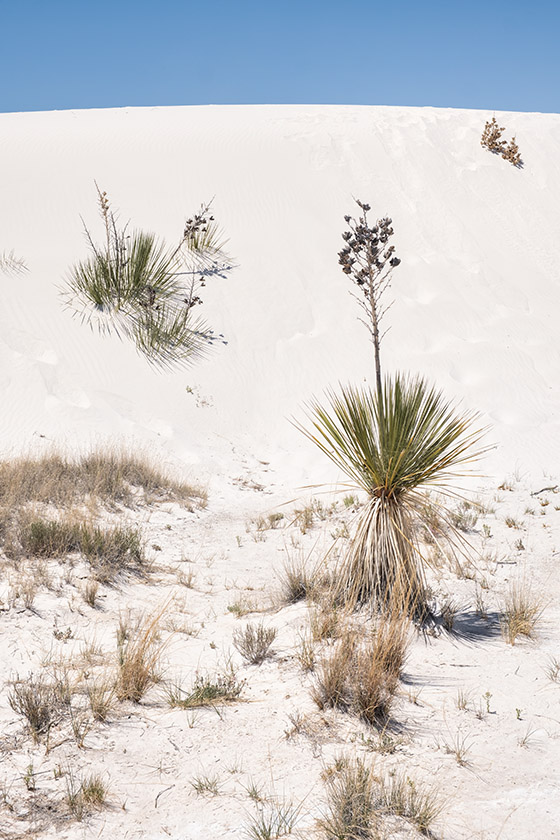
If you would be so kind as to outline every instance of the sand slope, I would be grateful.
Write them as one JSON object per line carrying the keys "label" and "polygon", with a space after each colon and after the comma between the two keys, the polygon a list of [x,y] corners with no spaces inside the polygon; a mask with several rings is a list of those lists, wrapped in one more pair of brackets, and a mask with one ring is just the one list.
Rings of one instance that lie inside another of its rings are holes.
{"label": "sand slope", "polygon": [[[499,448],[487,470],[558,471],[560,450],[550,445],[559,430],[559,346],[556,339],[559,268],[560,116],[532,114],[498,114],[510,137],[515,132],[526,166],[520,171],[479,147],[479,140],[487,113],[430,108],[289,106],[208,106],[2,115],[2,162],[1,249],[13,250],[27,261],[29,273],[19,278],[2,277],[3,300],[0,335],[3,404],[1,437],[4,448],[26,446],[39,435],[59,441],[121,436],[143,440],[188,463],[201,461],[211,473],[229,469],[233,449],[267,460],[277,454],[296,482],[312,479],[321,465],[285,419],[299,412],[303,400],[334,382],[371,376],[371,348],[337,261],[344,214],[353,210],[352,195],[369,201],[377,215],[390,214],[394,221],[396,249],[403,262],[394,276],[394,305],[388,317],[383,359],[387,370],[403,369],[427,373],[450,395],[483,412]],[[186,216],[211,197],[238,268],[227,280],[216,280],[206,289],[204,315],[229,341],[191,371],[162,375],[153,371],[130,348],[92,334],[62,310],[58,290],[69,264],[86,253],[79,215],[99,234],[94,179],[107,191],[124,219],[176,242]]]}

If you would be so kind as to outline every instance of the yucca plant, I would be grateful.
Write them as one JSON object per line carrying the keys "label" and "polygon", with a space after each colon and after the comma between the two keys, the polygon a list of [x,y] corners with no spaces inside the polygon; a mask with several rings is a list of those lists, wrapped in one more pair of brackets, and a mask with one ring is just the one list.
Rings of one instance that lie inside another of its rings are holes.
{"label": "yucca plant", "polygon": [[477,414],[459,412],[422,378],[399,375],[385,378],[381,390],[348,386],[342,388],[340,394],[328,392],[326,408],[316,401],[311,402],[309,412],[314,430],[301,429],[369,498],[358,519],[357,526],[335,585],[339,598],[352,606],[370,604],[383,609],[403,609],[413,615],[422,615],[426,608],[426,588],[423,557],[418,541],[418,521],[422,519],[426,505],[424,490],[434,486],[444,491],[450,480],[456,477],[459,469],[477,457],[485,448],[478,446],[484,431],[476,427]]}
{"label": "yucca plant", "polygon": [[478,457],[486,448],[479,445],[485,430],[476,427],[477,413],[459,411],[421,377],[399,375],[383,379],[380,360],[381,322],[389,307],[383,303],[383,295],[390,286],[393,270],[401,263],[389,241],[393,235],[392,220],[386,216],[371,224],[368,219],[370,205],[355,199],[361,213],[358,218],[344,216],[348,228],[342,235],[345,244],[338,256],[343,273],[351,278],[359,293],[355,294],[365,316],[362,321],[368,329],[374,349],[375,388],[346,386],[338,393],[328,391],[326,408],[316,399],[310,403],[308,413],[313,425],[312,429],[296,424],[370,499],[359,516],[355,534],[350,544],[335,583],[335,594],[339,600],[352,607],[368,604],[382,610],[423,618],[428,608],[424,561],[418,539],[418,521],[426,516],[427,505],[424,490],[434,487],[444,491],[465,465]]}
{"label": "yucca plant", "polygon": [[129,234],[126,226],[119,227],[106,193],[98,189],[99,207],[105,230],[105,240],[102,245],[96,245],[87,227],[85,233],[91,253],[89,257],[71,267],[65,291],[67,302],[84,319],[101,330],[132,339],[138,350],[150,363],[163,367],[189,363],[200,357],[217,338],[204,321],[194,316],[194,307],[202,302],[198,293],[209,277],[231,269],[223,250],[218,228],[208,206],[203,206],[198,214],[187,220],[181,241],[177,247],[169,248],[151,233],[135,231]]}

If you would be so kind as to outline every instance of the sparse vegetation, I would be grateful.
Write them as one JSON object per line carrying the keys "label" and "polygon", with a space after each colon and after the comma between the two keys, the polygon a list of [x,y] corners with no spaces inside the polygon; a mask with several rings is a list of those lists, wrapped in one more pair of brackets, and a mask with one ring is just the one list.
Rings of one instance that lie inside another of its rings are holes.
{"label": "sparse vegetation", "polygon": [[80,552],[90,564],[97,579],[104,583],[111,582],[120,571],[141,571],[145,564],[145,557],[142,536],[138,528],[118,526],[103,528],[87,521],[77,521],[72,514],[57,520],[52,520],[35,517],[24,523],[18,535],[22,551],[27,555],[46,558],[60,558],[74,552]]}
{"label": "sparse vegetation", "polygon": [[31,676],[25,680],[17,679],[12,683],[12,687],[8,694],[8,701],[12,709],[26,719],[34,741],[38,741],[41,735],[47,735],[51,728],[61,717],[61,698],[56,685],[41,676]]}
{"label": "sparse vegetation", "polygon": [[81,790],[84,802],[89,805],[100,807],[104,804],[107,798],[108,791],[107,786],[100,774],[94,773],[86,777],[81,784]]}
{"label": "sparse vegetation", "polygon": [[327,789],[327,811],[319,823],[322,835],[327,840],[368,840],[375,837],[379,819],[376,808],[377,779],[372,770],[364,761],[359,759],[342,761],[326,777]]}
{"label": "sparse vegetation", "polygon": [[202,301],[199,293],[209,278],[230,271],[232,267],[224,253],[217,226],[208,206],[202,206],[200,212],[187,220],[179,246],[170,249],[153,234],[119,227],[117,215],[111,209],[107,193],[97,188],[100,213],[106,237],[101,245],[96,245],[87,227],[85,231],[91,254],[86,260],[77,263],[70,268],[65,291],[66,302],[76,314],[103,332],[112,331],[133,341],[141,354],[151,363],[160,367],[169,367],[192,362],[204,354],[210,344],[221,339],[199,318],[195,317],[194,310]]}
{"label": "sparse vegetation", "polygon": [[541,600],[533,594],[529,585],[524,582],[512,583],[504,599],[504,605],[501,616],[501,623],[503,635],[509,644],[514,645],[518,637],[534,638],[541,618],[543,609]]}
{"label": "sparse vegetation", "polygon": [[198,795],[204,795],[209,794],[214,796],[219,794],[219,790],[221,782],[217,774],[204,774],[206,773],[195,776],[191,779],[190,784]]}
{"label": "sparse vegetation", "polygon": [[300,808],[295,806],[289,801],[269,801],[259,804],[256,816],[250,818],[246,826],[245,833],[248,840],[274,840],[291,834],[300,816]]}
{"label": "sparse vegetation", "polygon": [[117,633],[118,665],[115,693],[119,701],[129,700],[138,704],[149,689],[160,681],[159,667],[162,651],[159,622],[163,613],[163,609],[156,614],[148,617],[138,623],[134,628],[121,624]]}
{"label": "sparse vegetation", "polygon": [[19,508],[31,502],[50,504],[62,508],[82,504],[89,498],[110,506],[119,505],[135,506],[141,501],[149,503],[156,501],[176,501],[189,507],[195,505],[204,506],[207,497],[205,491],[192,485],[175,480],[147,457],[123,450],[97,449],[83,456],[72,458],[59,453],[53,453],[36,458],[24,457],[0,461],[0,508]]}
{"label": "sparse vegetation", "polygon": [[404,818],[414,825],[420,833],[428,835],[432,826],[442,813],[444,805],[435,791],[422,784],[416,782],[403,773],[397,772],[392,775],[386,776],[381,779],[379,792],[376,804],[378,809],[382,812],[396,815]]}
{"label": "sparse vegetation", "polygon": [[270,650],[270,646],[276,637],[277,633],[276,629],[271,627],[266,628],[262,623],[257,625],[247,624],[244,629],[235,630],[233,636],[233,644],[248,664],[260,665],[265,659],[271,655]]}
{"label": "sparse vegetation", "polygon": [[440,612],[441,616],[441,620],[444,627],[448,632],[452,632],[454,627],[455,620],[460,610],[460,605],[454,598],[447,597],[442,604]]}
{"label": "sparse vegetation", "polygon": [[481,146],[493,153],[499,155],[517,168],[521,168],[523,164],[515,136],[508,142],[501,138],[506,127],[500,127],[497,122],[495,116],[491,119],[486,121],[481,140]]}
{"label": "sparse vegetation", "polygon": [[328,585],[328,579],[326,575],[321,573],[317,564],[311,565],[308,558],[306,561],[303,557],[288,559],[279,575],[280,581],[280,598],[283,603],[292,604],[304,599],[316,597],[320,591]]}
{"label": "sparse vegetation", "polygon": [[425,501],[420,489],[447,481],[456,469],[479,455],[482,450],[474,451],[483,432],[472,429],[476,414],[458,415],[437,390],[431,388],[421,379],[398,378],[387,379],[380,394],[367,388],[344,387],[340,396],[329,393],[329,409],[325,409],[317,402],[311,403],[311,415],[317,435],[303,430],[312,441],[368,495],[369,499],[359,517],[356,532],[337,577],[337,596],[352,607],[367,603],[383,610],[399,609],[421,618],[427,611],[427,593],[417,527],[425,511]]}
{"label": "sparse vegetation", "polygon": [[554,682],[560,682],[560,659],[554,658],[556,657],[551,657],[546,669],[546,673],[549,679]]}
{"label": "sparse vegetation", "polygon": [[223,703],[234,702],[239,699],[245,683],[237,679],[235,672],[230,669],[222,673],[213,675],[196,674],[194,681],[190,688],[185,690],[177,683],[166,686],[167,703],[172,707],[187,709],[209,706],[215,706]]}
{"label": "sparse vegetation", "polygon": [[87,695],[91,711],[94,719],[102,722],[106,721],[110,713],[114,706],[116,697],[114,682],[106,677],[99,677],[97,678],[90,678],[87,683]]}
{"label": "sparse vegetation", "polygon": [[375,631],[364,638],[350,631],[346,632],[332,650],[325,654],[319,664],[312,695],[319,708],[331,707],[356,714],[368,724],[381,725],[387,721],[398,689],[399,681],[406,656],[409,636],[409,625],[404,619],[394,618],[379,623]]}
{"label": "sparse vegetation", "polygon": [[474,530],[478,520],[478,513],[474,505],[465,500],[461,500],[458,506],[453,510],[449,512],[449,519],[454,527],[463,532],[470,532]]}
{"label": "sparse vegetation", "polygon": [[460,731],[453,738],[444,742],[445,751],[449,754],[454,756],[456,761],[459,766],[465,767],[469,765],[468,757],[470,750],[470,746],[467,739]]}

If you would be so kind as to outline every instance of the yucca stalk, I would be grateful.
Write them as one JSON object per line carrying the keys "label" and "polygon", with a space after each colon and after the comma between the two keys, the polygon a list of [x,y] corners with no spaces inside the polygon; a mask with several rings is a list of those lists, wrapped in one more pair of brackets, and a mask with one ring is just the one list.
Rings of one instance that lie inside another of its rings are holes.
{"label": "yucca stalk", "polygon": [[479,445],[485,430],[474,427],[479,415],[472,412],[461,413],[435,389],[420,377],[397,376],[385,378],[381,389],[342,387],[340,394],[328,391],[326,408],[314,399],[308,408],[314,431],[299,427],[369,498],[359,518],[355,533],[339,571],[336,586],[338,598],[352,607],[368,604],[382,610],[394,610],[421,617],[427,608],[424,560],[418,542],[418,522],[422,519],[425,497],[422,491],[434,487],[444,491],[451,481],[459,476],[466,465],[476,459],[486,448]]}

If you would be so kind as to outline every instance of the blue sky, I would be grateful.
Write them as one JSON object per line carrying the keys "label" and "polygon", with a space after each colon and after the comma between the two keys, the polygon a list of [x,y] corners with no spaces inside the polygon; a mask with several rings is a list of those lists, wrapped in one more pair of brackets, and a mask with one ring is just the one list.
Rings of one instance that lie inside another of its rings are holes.
{"label": "blue sky", "polygon": [[0,0],[0,21],[3,36],[0,57],[0,112],[152,105],[267,103],[376,104],[560,112],[560,0],[513,1],[411,0],[322,0],[281,1],[273,0],[162,0],[158,3],[135,0]]}

